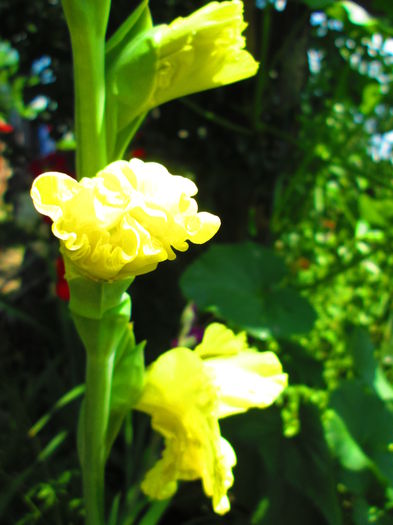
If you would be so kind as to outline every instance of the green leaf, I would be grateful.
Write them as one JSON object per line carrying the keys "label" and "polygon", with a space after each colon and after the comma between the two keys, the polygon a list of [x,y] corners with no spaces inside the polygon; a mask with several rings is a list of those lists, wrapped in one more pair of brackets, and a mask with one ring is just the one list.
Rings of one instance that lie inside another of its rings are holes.
{"label": "green leaf", "polygon": [[343,382],[331,395],[330,406],[342,419],[350,435],[362,451],[372,462],[381,477],[393,484],[393,455],[389,448],[392,441],[393,431],[393,412],[374,392],[365,389],[357,380]]}
{"label": "green leaf", "polygon": [[388,381],[384,372],[375,357],[375,349],[368,333],[364,328],[350,326],[347,330],[347,345],[349,350],[353,357],[353,364],[355,377],[376,393],[382,400],[389,400],[393,399],[393,388]]}
{"label": "green leaf", "polygon": [[268,331],[279,337],[286,338],[294,334],[305,333],[312,328],[315,318],[315,312],[308,302],[296,291],[281,284],[288,271],[283,261],[273,251],[253,243],[248,243],[213,246],[191,265],[182,276],[180,283],[184,295],[201,309],[214,312],[217,316],[235,324],[244,329],[257,338],[263,338]]}
{"label": "green leaf", "polygon": [[325,436],[334,456],[338,458],[342,466],[352,471],[359,471],[370,467],[371,463],[369,459],[358,445],[349,432],[344,422],[334,410],[327,410],[324,416],[324,420]]}
{"label": "green leaf", "polygon": [[367,84],[363,90],[362,97],[362,102],[360,107],[360,111],[366,115],[370,114],[380,102],[382,97],[382,92],[380,84],[376,83]]}
{"label": "green leaf", "polygon": [[132,408],[140,394],[143,385],[144,375],[144,353],[145,341],[136,345],[133,337],[132,328],[129,328],[125,335],[122,343],[120,343],[116,360],[113,374],[109,423],[108,424],[106,449],[108,454],[119,431],[126,415]]}
{"label": "green leaf", "polygon": [[108,525],[117,525],[118,521],[119,510],[120,504],[121,494],[117,493],[113,499],[113,500],[108,520]]}
{"label": "green leaf", "polygon": [[[255,521],[264,525],[291,523],[312,523],[327,523],[331,525],[340,525],[342,521],[336,490],[336,482],[333,475],[331,456],[325,438],[318,410],[313,405],[302,405],[300,409],[301,431],[295,438],[287,439],[282,434],[282,424],[279,410],[273,407],[263,411],[251,411],[247,414],[231,418],[227,423],[224,419],[222,426],[224,435],[236,446],[236,439],[250,447],[257,447],[266,469],[263,473],[269,505],[261,522]],[[292,520],[288,512],[287,502],[291,512],[295,513]],[[302,510],[296,515],[296,506]],[[262,498],[267,496],[261,494]]]}
{"label": "green leaf", "polygon": [[44,414],[30,429],[28,433],[30,437],[36,436],[49,421],[55,413],[79,397],[84,393],[85,389],[85,384],[81,385],[78,385],[71,389],[58,400],[47,413]]}
{"label": "green leaf", "polygon": [[323,363],[317,360],[308,353],[305,348],[298,344],[287,340],[280,341],[281,350],[280,359],[286,372],[289,375],[291,384],[305,384],[317,388],[327,388],[323,379]]}
{"label": "green leaf", "polygon": [[40,462],[45,461],[52,456],[62,443],[64,442],[68,435],[68,431],[61,431],[54,437],[51,440],[41,452],[38,456],[37,460]]}
{"label": "green leaf", "polygon": [[159,521],[163,515],[170,503],[172,499],[166,499],[168,500],[156,501],[151,503],[146,513],[140,521],[138,525],[156,525]]}
{"label": "green leaf", "polygon": [[356,377],[362,381],[367,385],[372,387],[374,382],[376,363],[374,356],[374,347],[367,331],[361,327],[349,326],[347,329],[347,345],[349,350],[353,357],[354,372]]}
{"label": "green leaf", "polygon": [[19,63],[19,55],[17,50],[11,47],[10,43],[6,41],[2,41],[0,44],[0,69],[8,67],[16,67]]}
{"label": "green leaf", "polygon": [[393,222],[393,199],[376,199],[371,197],[366,194],[361,194],[358,203],[360,216],[371,225],[378,226],[385,228]]}
{"label": "green leaf", "polygon": [[140,393],[140,389],[143,382],[144,359],[143,358],[146,341],[134,346],[128,346],[119,362],[115,365],[112,388],[111,405],[111,409],[116,411],[129,410]]}
{"label": "green leaf", "polygon": [[285,456],[286,470],[286,478],[288,482],[299,490],[315,504],[321,512],[327,522],[331,525],[339,525],[342,520],[336,492],[336,484],[333,474],[331,458],[317,409],[311,405],[303,405],[300,410],[301,432],[295,438],[291,439]]}

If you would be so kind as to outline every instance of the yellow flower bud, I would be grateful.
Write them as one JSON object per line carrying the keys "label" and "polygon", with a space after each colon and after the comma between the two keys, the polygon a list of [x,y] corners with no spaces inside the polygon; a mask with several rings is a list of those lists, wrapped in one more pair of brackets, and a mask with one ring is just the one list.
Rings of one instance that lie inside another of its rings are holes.
{"label": "yellow flower bud", "polygon": [[279,359],[269,351],[261,353],[248,347],[245,334],[236,335],[223,325],[215,323],[207,328],[202,342],[194,351],[184,348],[175,348],[163,354],[147,369],[145,386],[135,408],[152,415],[152,427],[164,437],[165,445],[162,457],[147,474],[142,484],[143,491],[154,499],[167,499],[176,492],[178,480],[194,480],[200,478],[206,495],[212,498],[213,507],[216,513],[223,514],[230,509],[227,492],[233,483],[232,467],[236,464],[236,456],[230,444],[220,435],[219,418],[243,412],[251,408],[262,408],[272,404],[287,385],[287,375],[283,373]]}
{"label": "yellow flower bud", "polygon": [[158,263],[167,259],[172,260],[176,257],[174,250],[184,251],[188,249],[188,241],[199,244],[206,242],[216,233],[220,225],[219,217],[206,212],[198,212],[197,202],[192,198],[197,192],[196,184],[184,177],[171,175],[164,166],[157,163],[145,163],[137,158],[130,161],[117,161],[109,165],[92,178],[84,178],[79,182],[65,174],[53,172],[41,174],[33,183],[31,194],[36,209],[53,220],[52,231],[60,240],[67,266],[89,279],[107,281],[123,279],[146,273],[155,269]]}

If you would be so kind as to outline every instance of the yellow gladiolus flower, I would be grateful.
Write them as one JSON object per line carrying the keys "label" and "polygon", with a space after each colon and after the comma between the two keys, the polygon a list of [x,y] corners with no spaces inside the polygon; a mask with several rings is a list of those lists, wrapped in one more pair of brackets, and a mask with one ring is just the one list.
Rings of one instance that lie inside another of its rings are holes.
{"label": "yellow gladiolus flower", "polygon": [[167,499],[176,492],[178,480],[193,480],[201,478],[204,491],[211,498],[215,512],[223,514],[230,509],[227,493],[233,482],[232,468],[236,463],[236,456],[231,446],[220,434],[219,418],[243,412],[251,408],[262,408],[271,405],[287,385],[287,375],[283,373],[279,359],[271,352],[262,353],[248,347],[245,334],[236,335],[224,326],[216,323],[209,326],[200,345],[193,351],[186,348],[175,348],[163,354],[147,369],[145,386],[135,408],[152,415],[152,427],[164,437],[165,445],[162,457],[147,474],[142,484],[142,490],[151,497],[157,499]]}
{"label": "yellow gladiolus flower", "polygon": [[158,58],[156,88],[150,105],[157,105],[169,100],[192,93],[232,83],[255,75],[258,69],[258,64],[249,52],[245,51],[245,39],[242,33],[247,26],[243,18],[243,2],[235,0],[220,2],[212,2],[201,8],[185,18],[178,18],[168,25],[157,26],[154,38],[154,42],[158,49]]}
{"label": "yellow gladiolus flower", "polygon": [[130,161],[115,161],[92,178],[84,178],[79,182],[65,174],[53,172],[41,174],[33,183],[31,194],[36,209],[53,220],[52,231],[60,240],[62,250],[68,269],[72,267],[78,273],[90,279],[101,281],[119,280],[146,273],[155,269],[158,263],[167,259],[172,260],[176,257],[174,250],[184,251],[188,249],[188,241],[199,244],[206,242],[216,233],[220,225],[219,217],[206,212],[198,212],[197,202],[192,197],[199,191],[192,181],[180,176],[171,175],[164,166],[157,163],[145,163],[137,158]]}
{"label": "yellow gladiolus flower", "polygon": [[108,69],[107,87],[108,103],[108,110],[115,113],[109,120],[117,131],[125,129],[138,116],[159,105],[179,97],[243,80],[256,74],[259,65],[245,48],[245,38],[242,34],[247,25],[243,17],[243,2],[236,0],[211,2],[185,18],[179,17],[169,24],[157,25],[141,33],[130,46],[124,46],[119,52],[114,45]]}

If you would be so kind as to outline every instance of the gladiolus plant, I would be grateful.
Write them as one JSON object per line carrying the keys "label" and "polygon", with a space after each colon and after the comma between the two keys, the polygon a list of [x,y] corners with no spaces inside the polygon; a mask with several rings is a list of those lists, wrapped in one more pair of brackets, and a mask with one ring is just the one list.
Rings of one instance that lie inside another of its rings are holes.
{"label": "gladiolus plant", "polygon": [[125,151],[147,112],[155,106],[184,95],[245,79],[257,73],[258,64],[245,49],[243,5],[239,0],[212,2],[184,19],[180,18],[167,25],[153,25],[147,0],[142,0],[110,39],[105,39],[111,0],[61,0],[71,37],[74,64],[75,124],[77,145],[76,180],[62,172],[43,172],[34,181],[31,194],[36,211],[52,219],[52,232],[59,239],[70,295],[69,308],[77,330],[86,350],[86,383],[78,429],[78,449],[82,473],[87,525],[105,525],[105,464],[125,417],[134,409],[150,414],[152,427],[165,439],[162,457],[144,476],[140,486],[148,497],[160,500],[172,497],[179,481],[200,479],[216,513],[223,514],[230,509],[228,492],[233,482],[232,468],[236,462],[236,455],[231,445],[220,434],[219,419],[255,408],[264,408],[273,403],[287,385],[287,378],[277,357],[270,352],[261,353],[249,346],[244,333],[236,334],[222,324],[214,323],[208,326],[200,343],[193,350],[182,346],[169,349],[146,369],[144,363],[144,343],[136,343],[130,318],[132,301],[127,291],[135,277],[155,270],[160,262],[176,259],[176,253],[187,251],[189,243],[202,244],[210,240],[220,228],[220,218],[210,213],[198,210],[196,185],[189,179],[170,173],[163,165],[138,159],[122,160]]}

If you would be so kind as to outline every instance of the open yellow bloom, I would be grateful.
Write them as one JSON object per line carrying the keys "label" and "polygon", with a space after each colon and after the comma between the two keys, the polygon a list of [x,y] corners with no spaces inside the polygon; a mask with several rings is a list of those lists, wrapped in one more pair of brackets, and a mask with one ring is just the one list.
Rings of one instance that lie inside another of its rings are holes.
{"label": "open yellow bloom", "polygon": [[164,166],[157,163],[145,163],[137,158],[130,161],[117,161],[109,165],[92,178],[84,178],[79,182],[65,174],[53,172],[41,174],[33,183],[31,194],[36,209],[53,220],[52,231],[61,241],[61,250],[69,266],[74,266],[77,272],[91,279],[109,281],[127,278],[154,270],[159,262],[177,257],[172,249],[185,252],[188,248],[188,241],[199,244],[206,242],[216,233],[220,225],[219,217],[206,212],[198,212],[197,202],[192,198],[197,192],[196,184],[184,177],[171,175]]}
{"label": "open yellow bloom", "polygon": [[112,126],[108,131],[108,137],[115,136],[115,133],[126,128],[138,116],[161,104],[179,97],[243,80],[256,74],[259,65],[245,48],[245,38],[242,34],[247,25],[243,17],[243,2],[236,0],[217,2],[211,2],[185,18],[179,17],[171,23],[154,26],[140,34],[130,45],[124,46],[121,50],[113,49],[110,56],[107,79],[108,108],[112,114],[110,120]]}
{"label": "open yellow bloom", "polygon": [[178,480],[193,480],[201,478],[204,491],[211,498],[215,512],[222,514],[228,511],[230,507],[227,491],[233,484],[232,468],[236,463],[236,456],[230,444],[221,436],[218,419],[257,407],[262,408],[271,404],[287,385],[287,378],[277,357],[271,352],[261,353],[247,346],[245,334],[236,335],[225,326],[214,323],[207,328],[202,343],[193,351],[186,348],[175,348],[163,354],[148,368],[143,392],[135,408],[152,415],[152,427],[164,437],[165,445],[162,457],[147,474],[142,484],[143,491],[154,499],[167,499],[175,493]]}
{"label": "open yellow bloom", "polygon": [[245,39],[242,34],[247,25],[244,21],[243,14],[243,2],[236,0],[230,1],[212,2],[196,11],[186,18],[177,18],[170,24],[157,27],[154,37],[159,53],[156,88],[153,94],[153,104],[157,105],[169,100],[192,93],[232,83],[255,75],[258,69],[258,64],[249,52],[245,51]]}

